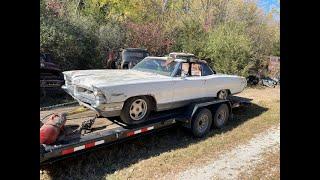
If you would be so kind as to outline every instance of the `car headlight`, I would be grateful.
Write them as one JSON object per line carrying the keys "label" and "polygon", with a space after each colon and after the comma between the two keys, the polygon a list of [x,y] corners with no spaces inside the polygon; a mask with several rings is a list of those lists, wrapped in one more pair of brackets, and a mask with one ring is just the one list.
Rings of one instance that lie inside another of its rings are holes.
{"label": "car headlight", "polygon": [[97,106],[101,104],[105,104],[106,102],[106,98],[104,94],[105,93],[103,93],[97,89],[94,89],[93,93],[95,97],[95,102],[96,106]]}

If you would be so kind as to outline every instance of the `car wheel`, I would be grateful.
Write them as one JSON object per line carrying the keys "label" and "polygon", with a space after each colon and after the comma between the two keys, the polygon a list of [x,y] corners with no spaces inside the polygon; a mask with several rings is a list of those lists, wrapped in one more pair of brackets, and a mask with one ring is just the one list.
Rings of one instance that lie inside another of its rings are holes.
{"label": "car wheel", "polygon": [[225,104],[221,104],[217,110],[216,110],[213,121],[215,127],[220,128],[222,128],[227,122],[229,118],[229,109],[227,105]]}
{"label": "car wheel", "polygon": [[227,99],[229,94],[227,90],[223,90],[219,91],[217,96],[219,100],[220,99],[224,99],[223,100]]}
{"label": "car wheel", "polygon": [[199,110],[197,114],[196,114],[192,120],[191,125],[191,129],[194,136],[199,137],[203,137],[208,134],[208,133],[210,130],[212,122],[212,115],[211,111],[205,108],[204,108],[200,110]]}
{"label": "car wheel", "polygon": [[151,111],[152,107],[151,108],[151,103],[149,99],[143,96],[138,96],[140,97],[135,97],[131,98],[126,101],[122,110],[120,114],[120,117],[123,122],[130,125],[133,124],[138,124],[143,122],[146,121]]}

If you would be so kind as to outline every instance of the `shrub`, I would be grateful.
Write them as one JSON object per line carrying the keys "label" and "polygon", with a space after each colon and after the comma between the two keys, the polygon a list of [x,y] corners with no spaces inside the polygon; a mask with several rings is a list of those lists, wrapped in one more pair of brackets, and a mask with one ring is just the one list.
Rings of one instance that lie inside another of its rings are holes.
{"label": "shrub", "polygon": [[228,23],[230,24],[221,25],[209,34],[207,46],[205,52],[206,57],[210,58],[210,64],[221,73],[236,74],[245,76],[248,72],[248,69],[251,63],[252,58],[251,47],[251,43],[249,37],[246,36],[244,32],[244,27],[241,25],[233,23]]}

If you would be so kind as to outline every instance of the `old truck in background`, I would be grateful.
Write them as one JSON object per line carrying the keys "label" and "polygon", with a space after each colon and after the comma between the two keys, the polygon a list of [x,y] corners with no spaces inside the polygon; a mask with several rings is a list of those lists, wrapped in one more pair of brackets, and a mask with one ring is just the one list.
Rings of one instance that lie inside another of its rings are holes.
{"label": "old truck in background", "polygon": [[108,58],[106,64],[106,68],[109,69],[130,69],[133,67],[143,59],[148,56],[149,56],[149,52],[145,49],[139,48],[126,48],[118,51],[110,51],[108,55]]}
{"label": "old truck in background", "polygon": [[64,78],[59,66],[54,63],[51,55],[47,53],[40,53],[40,89],[44,96],[49,90],[50,92],[55,91],[59,91],[64,83]]}

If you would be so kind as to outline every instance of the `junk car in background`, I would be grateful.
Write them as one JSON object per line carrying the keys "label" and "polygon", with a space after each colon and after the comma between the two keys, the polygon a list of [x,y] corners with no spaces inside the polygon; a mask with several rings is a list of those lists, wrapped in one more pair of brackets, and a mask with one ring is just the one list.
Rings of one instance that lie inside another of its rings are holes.
{"label": "junk car in background", "polygon": [[42,91],[44,93],[48,91],[57,91],[61,89],[61,87],[64,83],[64,77],[59,66],[54,63],[51,55],[47,53],[40,53],[40,88]]}
{"label": "junk car in background", "polygon": [[273,56],[269,56],[267,62],[266,60],[264,65],[263,63],[260,68],[250,68],[249,71],[249,75],[247,78],[247,83],[250,85],[256,85],[260,83],[262,85],[269,87],[275,87],[276,85],[280,85],[280,57]]}
{"label": "junk car in background", "polygon": [[113,51],[109,52],[109,55],[107,61],[107,69],[130,69],[133,67],[143,59],[148,56],[149,56],[149,52],[145,49],[139,48],[128,48],[118,51]]}

